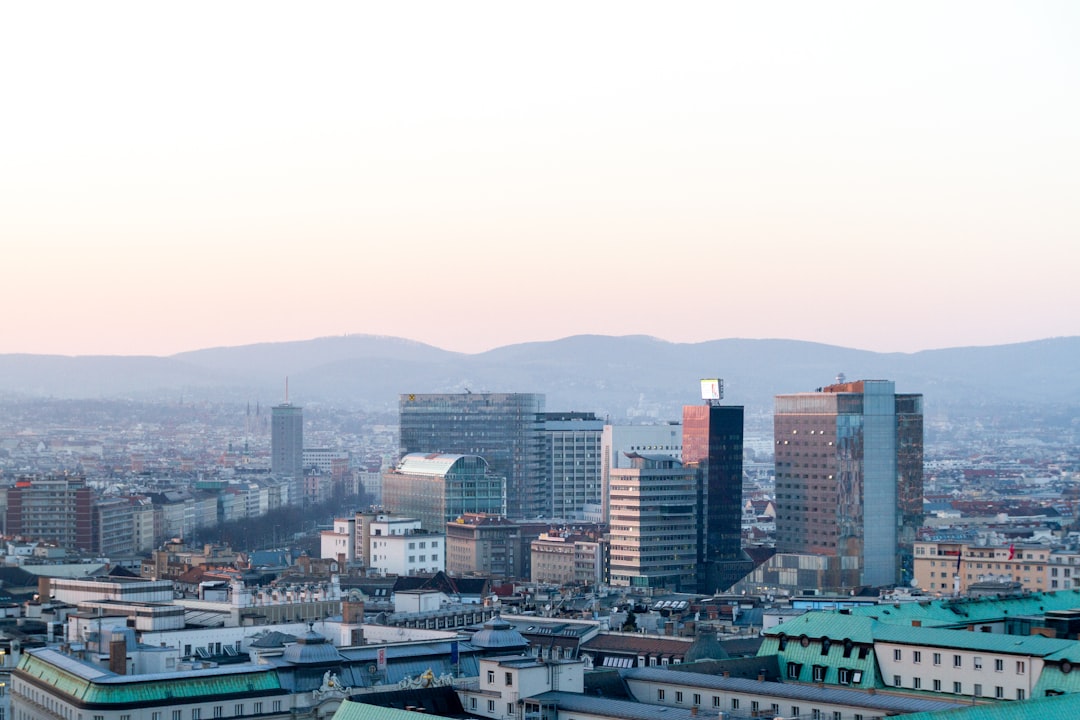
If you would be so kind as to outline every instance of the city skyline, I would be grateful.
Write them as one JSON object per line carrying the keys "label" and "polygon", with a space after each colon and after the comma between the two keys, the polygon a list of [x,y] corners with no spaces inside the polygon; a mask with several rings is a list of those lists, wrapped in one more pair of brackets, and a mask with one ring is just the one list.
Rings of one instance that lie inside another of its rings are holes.
{"label": "city skyline", "polygon": [[499,4],[307,7],[243,2],[170,8],[123,2],[106,7],[13,5],[0,9],[0,59],[7,66],[5,132],[0,134],[0,243],[6,262],[0,300],[7,308],[0,353],[166,355],[197,349],[355,334],[403,337],[462,353],[583,334],[648,335],[683,344],[725,338],[785,338],[888,353],[1003,344],[1080,334],[1080,302],[1072,288],[1072,270],[1080,261],[1077,166],[1080,155],[1080,11],[1074,4],[912,3],[887,7],[837,2],[764,6],[721,3],[544,5],[544,10]]}

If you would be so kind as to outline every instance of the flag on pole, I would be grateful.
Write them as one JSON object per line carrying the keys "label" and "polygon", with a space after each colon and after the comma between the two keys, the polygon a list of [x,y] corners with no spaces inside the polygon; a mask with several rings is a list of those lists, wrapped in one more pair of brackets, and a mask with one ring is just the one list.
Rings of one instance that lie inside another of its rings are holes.
{"label": "flag on pole", "polygon": [[960,573],[961,569],[962,551],[958,551],[957,558],[957,562],[955,572],[957,575]]}
{"label": "flag on pole", "polygon": [[1009,554],[1007,559],[1010,560],[1014,559],[1015,553],[1015,549],[1013,544],[1011,544],[1009,550]]}

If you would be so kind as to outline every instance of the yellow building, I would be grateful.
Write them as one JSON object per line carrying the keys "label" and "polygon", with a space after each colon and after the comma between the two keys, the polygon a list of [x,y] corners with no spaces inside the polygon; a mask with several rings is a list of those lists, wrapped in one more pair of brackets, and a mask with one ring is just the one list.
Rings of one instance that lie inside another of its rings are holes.
{"label": "yellow building", "polygon": [[1051,556],[1056,554],[1048,547],[1041,545],[1006,545],[998,546],[980,545],[973,539],[959,540],[916,541],[914,545],[914,575],[917,586],[928,593],[948,595],[957,592],[962,595],[967,594],[971,585],[981,582],[1004,581],[1019,583],[1024,590],[1041,591],[1063,587],[1060,583],[1064,576],[1056,578],[1060,585],[1052,588],[1050,582]]}

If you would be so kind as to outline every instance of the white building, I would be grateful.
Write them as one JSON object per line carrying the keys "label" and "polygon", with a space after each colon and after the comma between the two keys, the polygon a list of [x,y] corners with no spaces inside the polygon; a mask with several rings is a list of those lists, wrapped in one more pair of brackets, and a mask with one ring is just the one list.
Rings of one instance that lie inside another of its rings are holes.
{"label": "white building", "polygon": [[418,519],[383,516],[368,523],[370,546],[370,567],[383,574],[408,575],[437,572],[445,569],[446,543],[446,533],[433,533],[422,530]]}
{"label": "white building", "polygon": [[601,441],[601,500],[603,521],[607,523],[609,516],[609,498],[608,493],[611,470],[618,468],[628,468],[632,466],[625,453],[658,454],[667,455],[681,461],[682,457],[682,426],[678,424],[656,424],[652,425],[604,425]]}
{"label": "white building", "polygon": [[356,547],[356,517],[349,518],[335,518],[332,530],[321,532],[321,544],[320,557],[324,559],[335,559],[341,562],[351,562],[357,560]]}

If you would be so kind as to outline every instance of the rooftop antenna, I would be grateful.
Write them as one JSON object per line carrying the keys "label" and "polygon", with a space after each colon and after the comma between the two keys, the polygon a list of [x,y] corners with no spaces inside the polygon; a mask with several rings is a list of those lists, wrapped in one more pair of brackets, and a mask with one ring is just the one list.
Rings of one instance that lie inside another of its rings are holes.
{"label": "rooftop antenna", "polygon": [[285,401],[284,399],[285,404],[289,404],[288,378],[287,375],[285,378]]}

